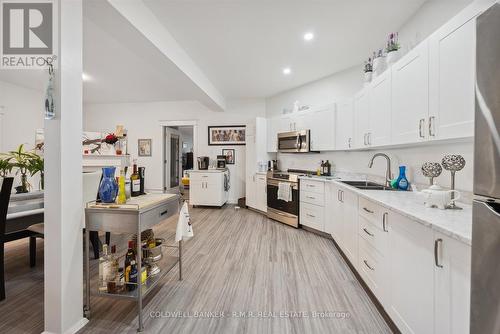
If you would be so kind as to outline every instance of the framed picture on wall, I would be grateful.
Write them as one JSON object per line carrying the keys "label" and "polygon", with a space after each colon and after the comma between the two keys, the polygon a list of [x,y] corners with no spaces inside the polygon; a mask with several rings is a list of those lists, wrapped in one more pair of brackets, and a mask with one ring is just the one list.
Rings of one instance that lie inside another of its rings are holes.
{"label": "framed picture on wall", "polygon": [[246,139],[246,126],[242,125],[238,126],[208,126],[208,145],[245,145]]}
{"label": "framed picture on wall", "polygon": [[222,149],[222,156],[223,154],[226,158],[226,164],[235,164],[235,149]]}
{"label": "framed picture on wall", "polygon": [[149,157],[152,155],[152,139],[138,139],[138,156]]}

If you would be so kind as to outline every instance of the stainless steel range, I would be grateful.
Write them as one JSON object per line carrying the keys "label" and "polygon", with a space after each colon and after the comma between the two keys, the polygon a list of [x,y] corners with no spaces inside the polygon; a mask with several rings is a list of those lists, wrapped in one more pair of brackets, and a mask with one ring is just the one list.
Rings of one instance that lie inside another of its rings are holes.
{"label": "stainless steel range", "polygon": [[[274,171],[269,171],[267,177],[267,216],[272,219],[294,227],[298,229],[299,223],[299,184],[298,177],[305,174],[298,172],[290,171],[286,172]],[[292,190],[292,197],[290,201],[284,201],[278,198],[278,193],[279,183],[289,183]]]}

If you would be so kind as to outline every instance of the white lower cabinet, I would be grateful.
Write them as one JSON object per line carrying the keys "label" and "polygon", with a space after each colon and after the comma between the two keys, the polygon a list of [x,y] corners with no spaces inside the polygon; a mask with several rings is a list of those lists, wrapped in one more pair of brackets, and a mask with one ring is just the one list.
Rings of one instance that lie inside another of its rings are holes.
{"label": "white lower cabinet", "polygon": [[464,334],[469,333],[470,303],[471,247],[465,244],[440,233],[436,232],[434,237],[437,249],[437,263],[435,263],[435,274],[434,278],[435,282],[435,324],[434,333],[439,334]]}
{"label": "white lower cabinet", "polygon": [[189,202],[191,205],[212,206],[223,206],[228,200],[229,194],[225,187],[225,178],[228,174],[228,172],[218,171],[207,172],[199,171],[192,171],[190,174],[190,187],[189,196],[190,194]]}
{"label": "white lower cabinet", "polygon": [[262,173],[256,173],[247,176],[246,183],[246,205],[251,208],[264,212],[267,212],[267,179],[266,174]]}
{"label": "white lower cabinet", "polygon": [[299,219],[299,223],[304,226],[310,227],[323,232],[325,231],[325,191],[324,182],[320,181],[300,179],[300,199],[299,208],[300,214]]}
{"label": "white lower cabinet", "polygon": [[325,231],[331,235],[402,333],[425,334],[432,333],[436,334],[469,333],[470,295],[470,276],[471,250],[470,246],[368,200],[332,182],[325,185]]}

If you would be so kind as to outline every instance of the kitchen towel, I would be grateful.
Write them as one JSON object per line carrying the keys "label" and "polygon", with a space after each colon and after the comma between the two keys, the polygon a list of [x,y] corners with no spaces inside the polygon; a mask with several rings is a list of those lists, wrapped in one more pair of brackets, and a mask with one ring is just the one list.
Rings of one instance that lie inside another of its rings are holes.
{"label": "kitchen towel", "polygon": [[188,206],[187,202],[185,202],[182,207],[180,211],[177,225],[175,241],[178,242],[184,239],[185,238],[189,238],[194,236],[194,235],[190,219],[190,216],[188,210]]}
{"label": "kitchen towel", "polygon": [[287,182],[279,182],[278,185],[278,189],[277,198],[278,200],[282,200],[288,202],[290,202],[292,199],[292,187],[291,183]]}

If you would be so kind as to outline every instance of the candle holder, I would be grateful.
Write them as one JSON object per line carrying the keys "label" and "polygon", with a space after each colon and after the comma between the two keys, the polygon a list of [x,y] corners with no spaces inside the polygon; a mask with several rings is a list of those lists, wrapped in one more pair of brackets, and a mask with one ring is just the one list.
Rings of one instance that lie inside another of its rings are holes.
{"label": "candle holder", "polygon": [[439,163],[431,162],[426,162],[422,165],[421,169],[422,173],[424,176],[429,178],[431,187],[434,183],[434,178],[439,176],[442,172],[442,168],[440,164]]}
{"label": "candle holder", "polygon": [[[450,171],[451,175],[451,189],[455,191],[455,173],[463,169],[466,163],[465,159],[460,155],[445,155],[442,160],[442,165],[444,169]],[[458,210],[463,209],[455,204],[454,197],[454,193],[451,194],[451,204],[446,209],[453,209]]]}

